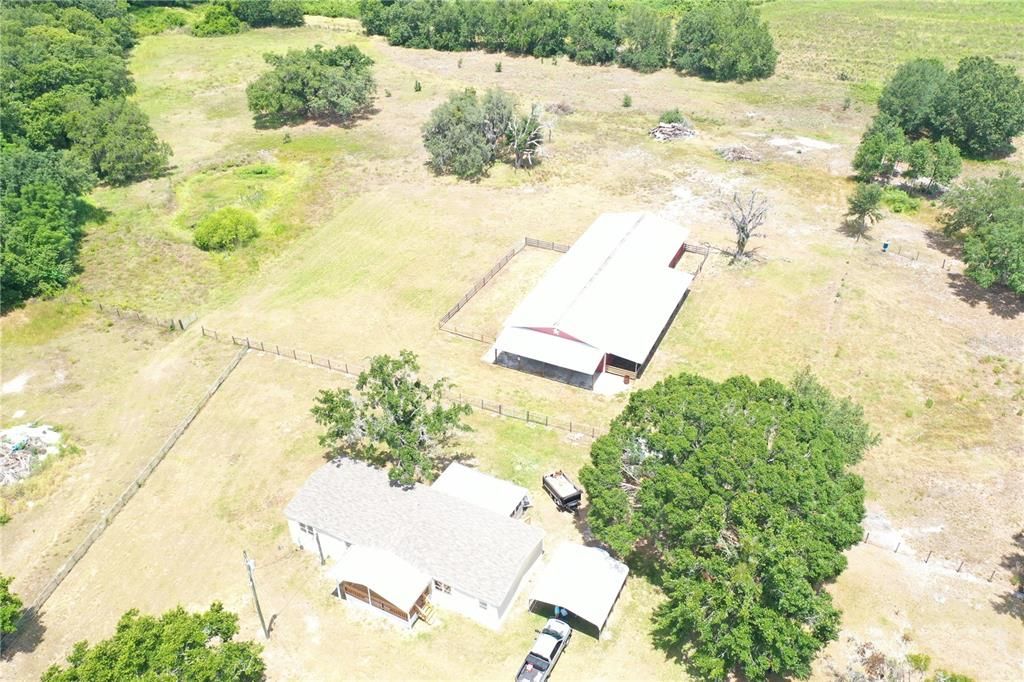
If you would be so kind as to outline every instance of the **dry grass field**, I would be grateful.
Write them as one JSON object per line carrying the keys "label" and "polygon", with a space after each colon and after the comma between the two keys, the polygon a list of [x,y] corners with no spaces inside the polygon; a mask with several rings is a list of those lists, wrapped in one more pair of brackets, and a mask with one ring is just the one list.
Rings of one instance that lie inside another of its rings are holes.
{"label": "dry grass field", "polygon": [[[22,391],[1,396],[3,426],[35,419],[60,426],[81,451],[57,462],[10,503],[13,521],[1,527],[3,568],[23,596],[32,595],[220,372],[235,349],[200,336],[199,325],[362,364],[370,355],[412,348],[430,376],[448,376],[465,392],[553,415],[602,425],[618,412],[626,397],[603,397],[480,362],[486,345],[437,331],[437,319],[523,235],[570,244],[602,210],[651,210],[688,226],[693,240],[728,247],[731,234],[723,213],[734,191],[761,190],[772,204],[755,263],[738,267],[712,256],[640,385],[683,370],[721,378],[737,373],[785,379],[807,365],[835,392],[860,402],[881,440],[859,467],[868,491],[870,543],[850,551],[850,569],[830,588],[844,613],[843,636],[820,657],[814,676],[827,680],[867,640],[891,654],[926,653],[940,667],[999,682],[1024,676],[1023,612],[1004,609],[1005,579],[985,580],[1015,548],[1013,536],[1024,527],[1024,305],[965,283],[935,227],[936,208],[886,217],[859,243],[840,232],[852,155],[883,77],[908,55],[956,57],[975,51],[1022,65],[1024,12],[1018,3],[807,2],[766,4],[782,56],[776,77],[753,84],[718,84],[676,76],[486,54],[405,50],[359,35],[356,22],[310,18],[307,27],[204,40],[173,33],[145,38],[133,54],[139,101],[174,152],[175,170],[166,178],[93,194],[108,216],[88,231],[79,288],[88,297],[164,315],[199,311],[201,323],[178,335],[109,318],[72,303],[37,302],[0,320],[3,380],[29,375]],[[448,679],[455,664],[466,678],[506,678],[529,643],[537,619],[518,608],[498,635],[452,617],[408,636],[356,617],[330,598],[311,557],[290,551],[280,509],[321,458],[308,408],[316,389],[341,383],[340,375],[250,353],[145,486],[47,604],[30,646],[0,667],[0,679],[31,679],[81,638],[104,638],[127,607],[157,612],[179,603],[199,609],[217,598],[242,615],[244,634],[258,636],[240,557],[243,547],[254,555],[264,608],[278,617],[265,655],[273,679],[329,679],[343,671],[352,678]],[[419,128],[452,89],[497,85],[516,93],[524,103],[569,103],[576,113],[548,117],[552,133],[542,164],[527,173],[499,167],[477,184],[428,173]],[[373,55],[380,90],[374,113],[348,127],[301,126],[257,131],[245,107],[244,86],[262,67],[262,53],[318,44],[356,44]],[[641,580],[632,580],[612,617],[609,640],[577,639],[557,671],[565,679],[680,678],[681,668],[653,649],[646,632],[658,593]],[[588,441],[481,413],[464,445],[486,470],[536,489],[540,473],[554,464],[575,472],[588,458]],[[457,326],[491,334],[556,255],[527,249],[453,320]],[[263,233],[254,245],[230,255],[209,255],[192,248],[190,226],[206,211],[227,204],[242,204],[259,215]],[[700,131],[693,139],[661,144],[645,136],[661,112],[677,106]],[[548,545],[577,531],[541,501],[532,519],[548,532]],[[1003,161],[966,166],[968,176],[1024,169],[1023,142]],[[764,155],[762,163],[727,163],[714,150],[742,142]],[[878,25],[917,39],[893,44]],[[883,238],[912,258],[880,253]],[[826,23],[844,31],[811,30]]]}

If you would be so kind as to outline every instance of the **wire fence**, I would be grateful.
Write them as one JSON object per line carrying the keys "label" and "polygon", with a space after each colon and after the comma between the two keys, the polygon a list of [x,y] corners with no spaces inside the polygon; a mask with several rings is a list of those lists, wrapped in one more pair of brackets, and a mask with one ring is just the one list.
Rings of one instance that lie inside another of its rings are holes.
{"label": "wire fence", "polygon": [[[571,417],[552,416],[544,413],[457,391],[447,390],[442,393],[443,399],[450,403],[460,402],[496,415],[587,437],[593,439],[607,433],[607,427],[598,427]],[[201,326],[202,335],[215,340],[258,351],[269,353],[355,378],[366,369],[362,364],[316,354],[247,337],[223,333]]]}
{"label": "wire fence", "polygon": [[863,543],[884,549],[919,562],[944,568],[959,574],[966,574],[990,583],[999,583],[1013,588],[1011,571],[1001,566],[997,566],[980,562],[976,563],[970,563],[963,559],[944,556],[931,550],[924,552],[912,548],[901,540],[894,540],[890,537],[881,538],[877,537],[873,538],[871,531],[867,531],[862,539]]}
{"label": "wire fence", "polygon": [[[82,305],[90,306],[104,313],[118,318],[137,321],[166,329],[183,331],[189,328],[198,318],[198,313],[193,312],[185,316],[169,317],[165,318],[151,315],[136,310],[124,308],[119,306],[90,301],[82,297],[78,297],[78,302]],[[71,302],[67,295],[61,295],[61,301],[66,304]]]}
{"label": "wire fence", "polygon": [[102,515],[96,524],[61,566],[53,577],[47,582],[20,616],[18,630],[25,630],[21,625],[36,617],[39,611],[53,593],[110,525],[120,512],[144,484],[212,397],[219,389],[237,366],[248,350],[242,348],[233,357],[217,378],[192,409],[167,438],[157,452],[147,463],[115,501]]}

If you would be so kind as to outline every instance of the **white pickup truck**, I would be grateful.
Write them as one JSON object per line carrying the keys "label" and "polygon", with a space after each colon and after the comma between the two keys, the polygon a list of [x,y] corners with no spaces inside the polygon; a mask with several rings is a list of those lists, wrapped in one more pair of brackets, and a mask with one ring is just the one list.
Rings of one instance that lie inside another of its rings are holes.
{"label": "white pickup truck", "polygon": [[549,619],[542,630],[538,631],[538,635],[516,677],[516,682],[544,682],[549,679],[552,670],[563,652],[567,646],[572,634],[572,628],[563,621],[555,619]]}

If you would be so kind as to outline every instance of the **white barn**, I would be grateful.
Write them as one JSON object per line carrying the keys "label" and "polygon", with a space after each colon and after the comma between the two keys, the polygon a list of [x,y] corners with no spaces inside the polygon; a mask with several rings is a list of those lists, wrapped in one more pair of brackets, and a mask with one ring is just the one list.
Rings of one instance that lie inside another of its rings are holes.
{"label": "white barn", "polygon": [[602,374],[615,374],[627,380],[640,376],[681,303],[694,275],[674,269],[685,251],[686,229],[649,213],[607,213],[601,215],[544,276],[508,317],[493,349],[495,363],[551,377],[590,389]]}
{"label": "white barn", "polygon": [[543,531],[520,520],[427,486],[393,487],[385,471],[343,457],[326,464],[314,472],[285,508],[290,534],[297,546],[336,563],[328,570],[340,598],[369,605],[410,627],[418,618],[429,618],[434,606],[454,610],[494,629],[501,625],[523,578],[542,554]]}

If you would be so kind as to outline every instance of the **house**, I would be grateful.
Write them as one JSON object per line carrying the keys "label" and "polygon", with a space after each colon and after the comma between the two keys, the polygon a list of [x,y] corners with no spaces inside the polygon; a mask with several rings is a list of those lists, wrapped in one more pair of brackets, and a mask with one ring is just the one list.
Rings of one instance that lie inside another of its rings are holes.
{"label": "house", "polygon": [[603,378],[627,382],[642,374],[660,340],[682,302],[694,275],[675,269],[686,248],[687,230],[649,213],[607,213],[601,215],[544,276],[509,316],[493,347],[494,363],[534,373],[592,390]]}
{"label": "house", "polygon": [[612,609],[625,583],[629,570],[625,564],[613,558],[604,549],[568,543],[564,543],[555,549],[547,565],[542,570],[531,594],[531,608],[537,611],[557,610],[556,617],[569,620],[574,629],[590,630],[597,638],[606,624]]}
{"label": "house", "polygon": [[483,473],[476,469],[454,462],[431,484],[433,489],[464,500],[475,505],[512,518],[520,518],[525,510],[530,506],[528,491],[524,488],[510,482]]}
{"label": "house", "polygon": [[509,515],[506,508],[498,512],[428,486],[399,487],[391,484],[386,471],[342,457],[317,468],[284,510],[293,542],[320,557],[322,562],[335,561],[328,571],[339,597],[369,606],[410,627],[417,619],[429,615],[434,606],[459,612],[489,627],[499,628],[523,579],[542,553],[543,531]]}

